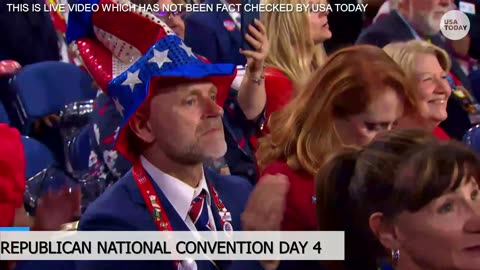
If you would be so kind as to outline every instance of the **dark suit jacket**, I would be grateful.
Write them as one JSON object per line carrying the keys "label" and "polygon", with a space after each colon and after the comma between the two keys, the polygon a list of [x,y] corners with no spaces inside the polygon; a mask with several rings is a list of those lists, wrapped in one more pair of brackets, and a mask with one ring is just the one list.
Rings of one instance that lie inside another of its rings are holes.
{"label": "dark suit jacket", "polygon": [[[78,230],[89,231],[98,231],[102,230],[111,231],[154,231],[158,230],[137,186],[130,171],[91,204],[81,219]],[[245,179],[233,176],[222,176],[205,169],[206,177],[216,189],[223,202],[232,215],[232,227],[237,231],[241,229],[240,218],[252,187]],[[129,270],[133,269],[152,270],[177,270],[171,261],[77,261],[75,270],[93,270],[97,269],[108,270]],[[188,231],[189,229],[162,192],[155,183],[152,183],[175,231]],[[251,270],[262,269],[258,262],[243,261],[225,262],[219,264],[222,269],[253,269]],[[215,220],[217,228],[221,228],[218,211],[212,202],[211,210]],[[210,269],[210,265],[205,261],[197,261],[198,270]]]}
{"label": "dark suit jacket", "polygon": [[[469,52],[469,56],[475,59],[480,60],[480,0],[469,0],[468,2],[472,3],[476,5],[476,13],[475,15],[471,14],[466,14],[470,20],[470,25],[471,23],[469,34],[471,38],[471,43]],[[459,7],[459,0],[455,0],[455,4]]]}
{"label": "dark suit jacket", "polygon": [[[408,27],[396,11],[392,11],[390,14],[366,28],[360,35],[357,41],[357,44],[369,44],[383,47],[392,42],[406,41],[415,39]],[[471,125],[468,114],[462,107],[460,103],[452,97],[449,100],[447,106],[448,117],[440,126],[453,138],[461,140],[466,131],[471,127]],[[452,63],[451,71],[461,82],[466,89],[471,90],[471,84],[468,78],[464,73],[454,57],[451,57]],[[447,50],[451,56],[452,53],[439,34],[431,38],[432,43]]]}
{"label": "dark suit jacket", "polygon": [[[196,12],[187,15],[185,18],[185,39],[184,41],[187,46],[191,47],[194,52],[205,57],[212,63],[230,63],[238,65],[245,65],[246,61],[245,57],[239,53],[242,43],[241,33],[236,26],[231,32],[224,26],[224,22],[229,20],[234,22],[228,12]],[[206,0],[205,4],[215,5],[221,2],[218,0]]]}
{"label": "dark suit jacket", "polygon": [[[471,39],[470,49],[469,53],[470,57],[471,57],[480,61],[480,10],[478,10],[476,15],[472,16],[469,16],[471,24],[470,32],[469,32]],[[480,7],[480,3],[477,5],[479,9]]]}
{"label": "dark suit jacket", "polygon": [[48,12],[34,12],[30,10],[29,12],[14,12],[8,11],[6,3],[24,4],[28,5],[31,9],[34,4],[44,4],[44,0],[18,0],[16,1],[3,1],[0,5],[0,31],[2,34],[2,42],[0,42],[0,60],[4,60],[8,59],[15,60],[23,66],[37,62],[48,61],[56,61],[60,60],[60,54],[57,35]]}

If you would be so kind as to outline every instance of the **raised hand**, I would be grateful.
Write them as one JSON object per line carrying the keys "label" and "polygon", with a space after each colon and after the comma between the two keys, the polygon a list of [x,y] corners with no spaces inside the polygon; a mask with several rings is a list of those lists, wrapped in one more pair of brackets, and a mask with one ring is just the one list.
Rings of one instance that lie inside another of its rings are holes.
{"label": "raised hand", "polygon": [[35,212],[35,218],[33,228],[33,230],[55,231],[60,230],[63,224],[70,222],[72,222],[75,217],[79,216],[81,204],[81,192],[79,188],[72,188],[66,187],[56,191],[50,191],[45,195],[39,199]]}
{"label": "raised hand", "polygon": [[289,189],[289,182],[287,176],[280,174],[274,175],[265,175],[259,180],[251,194],[241,218],[243,230],[248,231],[276,231],[280,229],[286,204],[286,196]]}
{"label": "raised hand", "polygon": [[263,72],[264,64],[266,58],[269,52],[269,43],[264,25],[262,24],[260,20],[256,19],[254,22],[255,26],[251,25],[248,26],[249,33],[245,36],[246,41],[256,50],[246,50],[240,49],[240,53],[244,55],[247,59],[247,71],[251,74],[257,74]]}
{"label": "raised hand", "polygon": [[[275,231],[280,230],[286,205],[286,198],[289,188],[289,182],[287,176],[280,174],[274,175],[264,175],[259,181],[251,194],[241,218],[243,230],[246,231]],[[260,261],[260,263],[265,270],[274,270],[278,268],[280,261],[271,260],[269,261]]]}

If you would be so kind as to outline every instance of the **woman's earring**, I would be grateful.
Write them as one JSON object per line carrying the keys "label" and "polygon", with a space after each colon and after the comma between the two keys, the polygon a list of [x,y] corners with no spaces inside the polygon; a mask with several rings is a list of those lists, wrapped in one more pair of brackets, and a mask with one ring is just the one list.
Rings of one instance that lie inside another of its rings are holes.
{"label": "woman's earring", "polygon": [[398,250],[392,250],[391,252],[392,260],[394,263],[398,262],[400,255],[400,251]]}

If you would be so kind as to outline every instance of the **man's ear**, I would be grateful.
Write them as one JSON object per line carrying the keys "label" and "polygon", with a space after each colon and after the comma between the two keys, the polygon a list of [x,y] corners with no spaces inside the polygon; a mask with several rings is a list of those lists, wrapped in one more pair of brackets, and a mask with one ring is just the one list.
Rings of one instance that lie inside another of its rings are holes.
{"label": "man's ear", "polygon": [[130,120],[128,122],[130,128],[135,135],[140,139],[147,144],[150,144],[154,142],[155,138],[154,134],[151,127],[148,116],[144,109],[140,108],[132,115]]}
{"label": "man's ear", "polygon": [[369,219],[369,225],[370,229],[375,236],[384,247],[391,250],[399,250],[400,246],[395,228],[393,224],[387,220],[383,213],[377,212],[371,215]]}

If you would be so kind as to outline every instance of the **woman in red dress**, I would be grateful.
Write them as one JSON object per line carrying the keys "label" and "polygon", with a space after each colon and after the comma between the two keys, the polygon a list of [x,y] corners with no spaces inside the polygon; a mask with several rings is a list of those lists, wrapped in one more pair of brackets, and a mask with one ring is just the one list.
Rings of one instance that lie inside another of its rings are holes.
{"label": "woman in red dress", "polygon": [[290,183],[281,230],[314,230],[318,227],[315,215],[314,177],[329,154],[345,145],[364,145],[370,142],[379,132],[392,129],[403,113],[406,102],[407,85],[404,74],[398,65],[380,48],[365,45],[347,48],[339,51],[331,56],[322,69],[317,70],[304,90],[300,91],[298,96],[282,109],[272,114],[269,124],[270,134],[261,139],[257,155],[262,174],[283,174],[288,177]]}
{"label": "woman in red dress", "polygon": [[448,140],[450,139],[446,132],[439,127],[439,124],[447,118],[447,103],[452,91],[447,78],[451,66],[451,62],[448,53],[444,50],[426,41],[414,40],[407,42],[392,43],[384,47],[384,51],[391,56],[394,61],[398,63],[405,72],[409,80],[415,87],[409,88],[412,90],[409,94],[415,105],[415,109],[410,113],[405,115],[399,122],[399,127],[416,128],[424,129],[430,131],[440,140]]}
{"label": "woman in red dress", "polygon": [[[329,29],[327,17],[328,13],[324,12],[266,12],[261,15],[261,19],[267,30],[267,34],[270,45],[269,53],[265,61],[265,87],[267,96],[266,109],[266,116],[268,120],[271,113],[278,110],[288,103],[295,94],[297,87],[306,81],[315,69],[321,66],[325,60],[325,52],[323,46],[324,41],[330,39],[332,34]],[[266,4],[280,5],[291,4],[295,6],[298,4],[306,4],[310,1],[303,0],[268,0]],[[326,0],[311,1],[315,4],[321,3],[325,4]]]}

